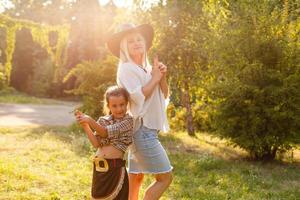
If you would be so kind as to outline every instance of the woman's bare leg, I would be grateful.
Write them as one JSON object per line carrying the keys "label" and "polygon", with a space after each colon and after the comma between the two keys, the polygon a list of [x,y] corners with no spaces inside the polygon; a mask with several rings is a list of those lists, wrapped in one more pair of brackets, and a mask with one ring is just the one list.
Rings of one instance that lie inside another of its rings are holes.
{"label": "woman's bare leg", "polygon": [[169,173],[157,174],[155,176],[156,181],[151,184],[147,189],[145,193],[144,200],[158,200],[171,183],[173,178],[172,176],[172,172],[167,172]]}
{"label": "woman's bare leg", "polygon": [[139,193],[140,187],[142,183],[144,175],[145,174],[135,174],[129,173],[129,200],[138,200]]}

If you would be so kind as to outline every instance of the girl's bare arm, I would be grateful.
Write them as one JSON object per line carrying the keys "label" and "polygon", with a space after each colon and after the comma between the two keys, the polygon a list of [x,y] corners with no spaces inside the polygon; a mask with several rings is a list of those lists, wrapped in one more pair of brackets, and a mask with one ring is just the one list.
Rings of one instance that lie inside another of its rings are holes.
{"label": "girl's bare arm", "polygon": [[93,133],[93,132],[88,124],[86,123],[87,124],[83,124],[82,126],[89,140],[93,146],[93,147],[98,148],[100,146],[96,137]]}
{"label": "girl's bare arm", "polygon": [[92,129],[96,131],[99,136],[103,137],[107,137],[107,132],[106,128],[97,123],[95,120],[90,117],[91,116],[86,115],[80,111],[76,111],[75,116],[76,114],[76,119],[81,125],[86,124],[88,124]]}

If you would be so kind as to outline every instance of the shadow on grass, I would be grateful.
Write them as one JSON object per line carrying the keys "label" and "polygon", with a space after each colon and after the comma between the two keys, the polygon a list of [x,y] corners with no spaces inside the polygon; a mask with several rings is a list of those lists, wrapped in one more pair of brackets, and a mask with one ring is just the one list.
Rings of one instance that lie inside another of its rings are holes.
{"label": "shadow on grass", "polygon": [[[200,148],[203,141],[198,139],[199,145],[195,139],[192,143],[188,144],[180,137],[176,137],[173,133],[166,135],[160,135],[160,139],[169,154],[170,159],[174,169],[174,181],[165,195],[170,199],[195,199],[199,200],[210,199],[268,199],[296,199],[300,196],[299,192],[300,178],[300,163],[286,163],[278,161],[267,163],[248,161],[244,159],[225,159],[207,152],[207,148]],[[94,151],[85,136],[85,134],[77,129],[76,125],[69,127],[53,127],[43,126],[43,127],[7,129],[6,134],[18,134],[20,131],[20,137],[36,140],[42,137],[51,137],[71,145],[72,151],[78,155],[86,157],[89,156],[91,151]],[[219,148],[219,144],[212,142],[204,142],[216,148]],[[229,149],[231,154],[235,156],[234,150]],[[226,149],[221,148],[220,151],[226,153]]]}
{"label": "shadow on grass", "polygon": [[[300,163],[288,163],[279,161],[275,161],[267,163],[248,160],[246,157],[240,157],[240,159],[224,159],[220,156],[212,155],[197,145],[185,146],[182,139],[170,134],[166,135],[161,135],[160,138],[167,151],[174,169],[174,180],[169,190],[168,194],[171,199],[195,199],[199,200],[210,199],[275,199],[295,199],[299,197],[300,173]],[[205,141],[209,144],[215,147],[220,148],[220,152],[226,153],[236,158],[237,154],[234,150],[221,147],[216,143]]]}
{"label": "shadow on grass", "polygon": [[[199,137],[193,137],[193,142],[190,144],[186,144],[184,140],[182,138],[178,137],[177,137],[173,134],[168,134],[164,135],[160,135],[160,137],[161,141],[165,144],[167,149],[172,153],[172,152],[177,153],[175,152],[198,154],[211,154],[215,157],[224,158],[223,154],[224,155],[228,155],[227,156],[229,160],[243,159],[247,159],[248,158],[244,155],[243,155],[238,151],[224,144],[221,145],[220,141],[216,141],[218,142],[212,140],[202,139]],[[218,152],[211,153],[213,149],[218,151]],[[183,137],[191,137],[187,135]],[[206,144],[205,147],[201,144]]]}

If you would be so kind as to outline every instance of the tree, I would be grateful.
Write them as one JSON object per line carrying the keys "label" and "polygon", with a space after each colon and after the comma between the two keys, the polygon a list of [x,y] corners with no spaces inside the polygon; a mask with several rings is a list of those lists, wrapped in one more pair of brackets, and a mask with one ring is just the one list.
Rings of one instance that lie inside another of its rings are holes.
{"label": "tree", "polygon": [[[42,47],[47,50],[47,52],[52,60],[55,64],[57,68],[63,65],[62,53],[64,49],[68,35],[68,31],[66,26],[44,26],[40,24],[31,21],[25,20],[20,20],[12,18],[2,14],[0,14],[0,27],[5,35],[6,40],[5,49],[5,66],[4,73],[6,77],[6,84],[9,85],[11,76],[12,64],[13,54],[15,49],[16,43],[16,35],[17,31],[23,28],[30,30],[32,37],[33,41],[37,43]],[[56,31],[57,35],[57,40],[55,45],[51,45],[49,39],[49,34]]]}
{"label": "tree", "polygon": [[[68,49],[68,55],[66,67],[67,72],[78,64],[83,61],[94,61],[100,59],[105,59],[108,53],[105,47],[105,38],[107,38],[107,33],[112,27],[116,7],[112,3],[104,7],[100,7],[98,0],[80,0],[75,3],[74,8],[72,15],[74,20],[72,20],[71,24],[70,37]],[[73,89],[75,81],[75,77],[69,79],[65,84],[64,89]]]}
{"label": "tree", "polygon": [[186,127],[189,135],[194,136],[195,134],[193,110],[192,109],[195,98],[194,88],[199,86],[202,70],[206,64],[206,57],[201,47],[204,39],[202,33],[206,28],[206,24],[201,18],[201,14],[202,6],[201,2],[193,0],[185,1],[167,1],[165,5],[163,2],[153,7],[146,12],[141,12],[137,14],[139,17],[140,22],[147,22],[151,21],[156,31],[155,39],[152,52],[159,55],[162,61],[164,61],[169,68],[169,77],[171,92],[172,90],[171,98],[177,107],[180,106],[184,107],[186,111]]}
{"label": "tree", "polygon": [[298,55],[300,51],[299,42],[300,28],[295,24],[299,24],[300,20],[294,12],[298,12],[300,4],[293,10],[288,10],[289,2],[275,4],[269,1],[245,1],[241,2],[231,1],[227,4],[215,2],[207,5],[207,12],[216,11],[206,19],[211,25],[211,35],[206,47],[209,51],[210,70],[212,81],[208,82],[208,90],[210,97],[213,101],[214,112],[211,113],[217,133],[220,137],[229,139],[234,144],[248,151],[255,159],[270,160],[274,159],[278,151],[284,151],[290,149],[293,141],[299,132],[300,124],[300,68]]}

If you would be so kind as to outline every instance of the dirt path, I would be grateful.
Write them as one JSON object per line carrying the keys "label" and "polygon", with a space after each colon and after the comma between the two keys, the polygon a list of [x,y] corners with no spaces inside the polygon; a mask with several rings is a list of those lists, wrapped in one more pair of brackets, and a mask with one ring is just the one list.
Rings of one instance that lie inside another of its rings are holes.
{"label": "dirt path", "polygon": [[74,118],[73,113],[70,113],[77,105],[70,103],[70,105],[66,104],[62,105],[45,105],[23,104],[4,104],[0,103],[0,126],[16,126],[39,125],[52,125],[65,126],[69,125],[74,122]]}

